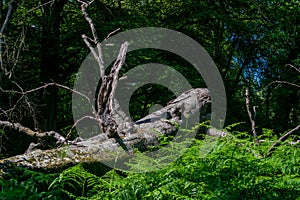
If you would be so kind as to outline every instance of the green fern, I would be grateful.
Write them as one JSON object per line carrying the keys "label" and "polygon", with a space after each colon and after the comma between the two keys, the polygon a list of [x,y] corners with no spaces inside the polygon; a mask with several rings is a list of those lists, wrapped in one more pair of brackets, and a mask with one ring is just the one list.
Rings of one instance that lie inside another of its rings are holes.
{"label": "green fern", "polygon": [[[169,137],[160,141],[165,141],[165,145],[159,147],[162,157],[158,156],[154,158],[136,151],[137,156],[130,161],[129,165],[132,169],[143,171],[145,173],[121,172],[112,169],[105,174],[102,166],[90,164],[81,164],[65,170],[59,174],[46,174],[24,170],[16,170],[17,174],[0,180],[0,196],[4,199],[105,199],[109,200],[114,199],[134,200],[139,199],[233,199],[297,199],[300,195],[300,166],[300,149],[296,146],[291,146],[287,141],[282,143],[270,157],[265,157],[260,154],[261,150],[265,153],[272,143],[272,137],[265,136],[262,144],[256,146],[251,134],[230,129],[231,133],[217,141],[216,145],[210,153],[204,156],[201,146],[205,145],[206,140],[184,140],[177,143],[171,142]],[[166,165],[166,161],[173,159],[177,152],[183,155],[177,160]],[[153,166],[161,170],[154,170],[148,167]],[[265,130],[266,135],[270,135],[271,131]],[[184,145],[191,145],[187,150]],[[49,184],[49,191],[45,191]],[[154,152],[148,151],[148,155]],[[239,124],[229,126],[234,127]]]}
{"label": "green fern", "polygon": [[84,169],[82,165],[80,164],[63,171],[51,184],[50,183],[49,190],[53,190],[57,189],[63,192],[64,193],[66,193],[69,198],[74,198],[78,196],[85,197],[94,194],[100,190],[102,184],[105,184],[105,182],[95,175],[90,173]]}

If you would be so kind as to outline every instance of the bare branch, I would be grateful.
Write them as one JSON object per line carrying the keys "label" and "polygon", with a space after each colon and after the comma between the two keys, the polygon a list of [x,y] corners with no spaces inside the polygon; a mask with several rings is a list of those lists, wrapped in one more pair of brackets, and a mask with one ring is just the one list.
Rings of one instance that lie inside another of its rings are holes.
{"label": "bare branch", "polygon": [[33,8],[26,12],[28,13],[36,10],[40,8],[41,7],[48,5],[46,4],[51,4],[52,5],[53,4],[55,0],[51,0],[49,1],[39,5],[34,8]]}
{"label": "bare branch", "polygon": [[[10,112],[14,111],[22,100],[25,99],[25,101],[27,105],[31,110],[30,111],[33,115],[33,119],[35,127],[36,129],[37,127],[37,121],[30,102],[27,99],[27,95],[31,93],[35,92],[42,89],[45,89],[50,86],[56,86],[63,89],[73,92],[75,94],[77,94],[86,99],[91,107],[92,111],[95,115],[96,117],[96,110],[93,103],[90,102],[92,102],[90,98],[84,94],[80,92],[63,85],[61,85],[57,83],[49,83],[39,87],[26,91],[24,91],[22,87],[15,82],[13,82],[20,90],[21,91],[9,90],[5,90],[0,87],[0,91],[2,92],[9,93],[20,94],[21,96],[16,102],[13,107],[7,110],[3,110],[1,109],[0,111],[6,115]],[[71,129],[70,132],[72,131]]]}
{"label": "bare branch", "polygon": [[285,66],[288,66],[296,70],[296,71],[300,73],[300,68],[296,68],[296,67],[290,64],[286,64]]}
{"label": "bare branch", "polygon": [[296,140],[298,141],[290,142],[289,143],[289,144],[294,145],[298,144],[299,142],[300,144],[300,140]]}
{"label": "bare branch", "polygon": [[[102,58],[100,58],[96,51],[95,50],[95,49],[91,44],[89,41],[89,40],[93,41],[92,39],[88,37],[84,34],[83,33],[82,38],[83,40],[87,46],[90,50],[93,56],[97,62],[99,67],[100,73],[100,77],[103,77],[104,75],[104,68]],[[100,47],[97,47],[98,51],[98,52],[102,50],[101,49],[100,44],[98,44],[96,45]]]}
{"label": "bare branch", "polygon": [[106,38],[105,39],[105,40],[109,39],[110,36],[114,34],[120,30],[120,28],[117,28],[117,29],[108,34]]}
{"label": "bare branch", "polygon": [[85,19],[88,23],[90,27],[93,37],[93,39],[91,40],[96,46],[98,52],[95,51],[95,50],[90,43],[87,38],[89,38],[85,35],[82,35],[83,40],[91,51],[99,66],[100,72],[100,77],[103,78],[105,74],[104,74],[105,72],[103,60],[101,44],[99,42],[99,38],[94,24],[90,16],[88,15],[87,8],[93,1],[92,2],[88,2],[77,0],[80,4],[81,2],[81,10],[83,15]]}
{"label": "bare branch", "polygon": [[7,127],[7,128],[11,128],[19,132],[21,132],[26,134],[29,136],[33,137],[42,138],[48,136],[50,136],[56,139],[57,143],[56,141],[57,144],[61,144],[65,142],[66,140],[63,136],[58,133],[54,131],[44,132],[40,132],[34,131],[29,128],[25,127],[18,123],[12,123],[8,121],[0,121],[0,126]]}
{"label": "bare branch", "polygon": [[[128,47],[128,41],[121,45],[120,51],[116,60],[108,75],[105,75],[105,70],[103,62],[101,43],[99,42],[99,38],[95,27],[93,22],[91,18],[87,12],[87,7],[93,2],[88,2],[80,0],[76,0],[81,3],[81,7],[82,13],[85,19],[88,23],[90,27],[93,37],[92,39],[83,34],[82,37],[84,41],[90,50],[93,56],[96,60],[98,64],[100,71],[101,85],[99,91],[97,91],[97,100],[96,104],[98,109],[95,118],[100,121],[100,125],[103,131],[108,134],[109,137],[115,137],[117,133],[118,124],[117,124],[114,116],[113,115],[114,108],[113,107],[114,94],[117,86],[118,80],[119,72],[125,61],[127,51]],[[120,29],[118,29],[108,34],[107,38],[114,33]],[[92,47],[91,41],[96,45],[96,49]]]}
{"label": "bare branch", "polygon": [[256,6],[260,14],[262,15],[263,19],[267,21],[268,23],[272,24],[272,23],[266,16],[262,11],[259,6]]}
{"label": "bare branch", "polygon": [[72,130],[76,127],[78,123],[85,119],[91,119],[96,121],[100,123],[100,121],[98,117],[97,116],[95,117],[89,116],[85,116],[81,118],[76,121],[71,128],[68,133],[66,137],[66,140],[68,140],[71,134]]}
{"label": "bare branch", "polygon": [[[253,135],[255,138],[257,143],[258,143],[256,130],[255,127],[255,123],[254,119],[250,110],[250,103],[249,92],[249,88],[246,88],[245,94],[246,102],[246,107],[248,114],[251,124],[251,127]],[[256,113],[255,106],[254,108],[254,109]]]}
{"label": "bare branch", "polygon": [[289,85],[295,87],[300,88],[300,85],[299,85],[292,83],[291,83],[287,81],[274,81],[270,83],[265,87],[269,87],[271,85],[276,83]]}
{"label": "bare branch", "polygon": [[[300,88],[300,85],[296,84],[286,81],[282,81],[276,80],[278,81],[274,81],[268,84],[266,87],[268,87],[273,84],[277,83],[280,84],[284,84],[299,88]],[[286,64],[285,66],[288,66],[293,69],[300,73],[300,68],[296,68],[296,67],[290,64]]]}
{"label": "bare branch", "polygon": [[8,9],[4,23],[3,23],[1,28],[0,30],[1,38],[2,36],[2,35],[6,27],[10,16],[12,12],[13,7],[12,6],[12,5],[14,1],[15,0],[11,0],[8,4]]}
{"label": "bare branch", "polygon": [[[77,94],[83,97],[88,100],[89,103],[91,103],[91,101],[89,97],[88,97],[84,94],[78,91],[72,89],[66,86],[56,83],[52,82],[54,83],[48,83],[44,85],[27,91],[23,92],[23,90],[22,88],[20,93],[20,91],[10,90],[5,90],[1,87],[0,86],[0,91],[7,93],[14,93],[18,94],[25,95],[35,92],[42,89],[45,89],[50,86],[57,86],[57,87],[65,89]],[[19,84],[18,87],[20,88]],[[15,81],[14,83],[16,84]]]}
{"label": "bare branch", "polygon": [[298,125],[298,126],[291,130],[285,134],[280,138],[279,139],[279,140],[270,147],[267,153],[267,156],[270,156],[275,149],[275,147],[279,146],[280,143],[285,141],[289,136],[300,129],[300,125]]}
{"label": "bare branch", "polygon": [[26,33],[24,28],[23,26],[22,31],[19,37],[16,41],[15,44],[18,42],[19,42],[19,44],[16,51],[15,49],[12,54],[13,58],[14,59],[13,64],[10,70],[12,72],[13,72],[19,61],[21,50],[22,52],[22,47],[25,46],[25,37]]}

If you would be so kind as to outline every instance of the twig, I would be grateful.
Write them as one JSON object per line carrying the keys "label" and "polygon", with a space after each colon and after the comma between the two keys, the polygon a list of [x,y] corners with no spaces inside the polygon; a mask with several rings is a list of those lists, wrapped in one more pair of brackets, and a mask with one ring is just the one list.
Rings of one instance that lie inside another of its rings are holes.
{"label": "twig", "polygon": [[[0,91],[4,92],[5,93],[13,93],[17,94],[26,95],[37,91],[43,89],[45,89],[50,86],[57,86],[57,87],[65,89],[77,94],[83,97],[88,100],[89,103],[91,103],[91,101],[89,97],[84,94],[80,92],[63,85],[56,83],[52,82],[54,83],[48,83],[42,86],[29,90],[24,92],[22,88],[20,93],[20,91],[10,90],[5,90],[1,87],[0,86]],[[18,84],[17,86],[20,88],[20,87]],[[14,83],[16,84],[15,81]]]}
{"label": "twig", "polygon": [[248,114],[251,124],[251,127],[253,135],[256,140],[257,144],[258,143],[256,130],[255,127],[255,123],[254,119],[250,110],[250,103],[249,92],[249,88],[246,88],[245,94],[246,102],[246,107]]}
{"label": "twig", "polygon": [[[266,88],[270,86],[271,85],[276,83],[289,85],[295,87],[300,88],[300,85],[296,84],[286,81],[281,81],[277,80],[275,81],[274,81],[270,83],[266,86]],[[293,69],[300,73],[300,68],[296,68],[296,67],[290,64],[287,64],[284,66],[288,66]]]}
{"label": "twig", "polygon": [[21,33],[19,37],[15,43],[16,46],[18,41],[19,43],[19,44],[16,51],[15,49],[12,54],[12,55],[14,59],[13,64],[10,70],[12,72],[13,72],[18,63],[21,51],[22,50],[22,46],[25,46],[25,40],[26,30],[23,28]]}
{"label": "twig", "polygon": [[76,127],[79,122],[85,119],[91,119],[96,121],[100,123],[98,116],[97,118],[95,117],[89,116],[85,116],[81,118],[76,121],[71,128],[66,136],[66,140],[68,140],[71,134],[72,130]]}
{"label": "twig", "polygon": [[300,73],[300,68],[296,68],[296,67],[290,64],[286,64],[285,66],[288,66],[294,69]]}
{"label": "twig", "polygon": [[270,156],[274,150],[275,148],[275,147],[279,146],[280,143],[285,141],[291,134],[300,129],[300,125],[298,125],[298,126],[291,130],[285,134],[280,138],[279,139],[278,141],[271,146],[267,152],[267,156]]}
{"label": "twig", "polygon": [[117,29],[108,34],[106,38],[105,39],[105,40],[109,39],[110,36],[114,34],[120,30],[120,28],[117,28]]}
{"label": "twig", "polygon": [[41,7],[46,6],[48,4],[53,4],[55,0],[51,0],[47,2],[46,2],[35,7],[26,12],[26,14],[27,14],[40,8]]}
{"label": "twig", "polygon": [[281,84],[285,84],[290,85],[295,87],[300,88],[300,85],[299,85],[292,83],[291,83],[287,81],[280,81],[276,80],[278,81],[274,81],[268,84],[266,87],[268,87],[273,84],[277,83]]}
{"label": "twig", "polygon": [[[27,99],[26,98],[26,95],[37,91],[43,89],[45,89],[50,86],[56,86],[60,88],[68,90],[85,98],[91,106],[92,111],[96,117],[96,110],[93,103],[91,103],[91,99],[87,96],[84,94],[80,92],[63,85],[61,85],[57,83],[49,83],[39,87],[26,91],[24,91],[22,87],[15,82],[13,82],[20,90],[21,91],[9,90],[5,90],[0,87],[0,91],[7,93],[9,93],[20,94],[21,96],[16,102],[13,107],[7,110],[3,110],[1,109],[0,111],[6,115],[7,115],[7,113],[11,112],[16,109],[16,108],[23,98]],[[28,106],[29,104],[30,103],[26,100],[25,100]],[[35,125],[36,123],[36,119],[34,119]],[[72,130],[72,129],[68,132],[70,133]]]}
{"label": "twig", "polygon": [[[100,77],[103,77],[104,75],[104,68],[103,64],[102,55],[100,59],[99,56],[95,50],[95,48],[90,44],[89,40],[93,40],[92,39],[88,37],[84,34],[82,34],[82,38],[85,43],[90,50],[93,56],[97,62],[99,67],[100,73]],[[98,51],[99,53],[99,49],[98,47]]]}
{"label": "twig", "polygon": [[259,12],[262,16],[268,23],[272,24],[272,23],[264,14],[261,10],[259,6],[258,5],[256,6]]}
{"label": "twig", "polygon": [[298,140],[294,142],[289,142],[289,144],[294,145],[298,144],[299,142],[300,144],[300,140]]}

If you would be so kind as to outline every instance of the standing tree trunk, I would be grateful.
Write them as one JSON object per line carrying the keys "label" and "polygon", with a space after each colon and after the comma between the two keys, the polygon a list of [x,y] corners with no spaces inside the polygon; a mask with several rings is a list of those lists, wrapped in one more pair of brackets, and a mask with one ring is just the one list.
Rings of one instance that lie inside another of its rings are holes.
{"label": "standing tree trunk", "polygon": [[[42,47],[41,51],[42,53],[41,64],[41,68],[40,79],[42,83],[48,83],[54,81],[58,81],[59,77],[57,73],[60,66],[60,41],[59,43],[60,35],[60,31],[59,31],[61,19],[61,13],[65,4],[66,4],[67,0],[57,0],[50,3],[46,0],[43,0],[42,3],[45,4],[42,8],[43,15],[42,30]],[[43,95],[43,103],[45,107],[43,115],[44,116],[43,127],[46,130],[56,130],[57,103],[58,99],[58,90],[56,86],[52,86],[47,88]]]}

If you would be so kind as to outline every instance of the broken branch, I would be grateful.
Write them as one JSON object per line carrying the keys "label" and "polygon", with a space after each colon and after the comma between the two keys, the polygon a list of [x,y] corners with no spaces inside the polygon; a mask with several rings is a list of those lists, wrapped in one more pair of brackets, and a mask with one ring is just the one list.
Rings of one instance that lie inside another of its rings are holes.
{"label": "broken branch", "polygon": [[105,74],[104,62],[103,61],[102,50],[101,45],[99,42],[99,38],[94,24],[90,16],[88,15],[87,8],[92,2],[88,3],[78,0],[79,3],[81,3],[81,10],[83,15],[85,19],[88,23],[90,27],[93,37],[92,41],[96,46],[98,52],[95,51],[95,50],[90,43],[87,36],[83,34],[82,37],[84,41],[92,53],[98,64],[100,71],[100,77],[103,78]]}
{"label": "broken branch", "polygon": [[61,144],[65,142],[66,140],[63,136],[56,132],[55,131],[41,132],[34,131],[27,127],[25,127],[18,123],[12,123],[8,121],[0,121],[0,126],[13,129],[19,132],[24,133],[29,136],[34,137],[41,138],[49,136],[54,138],[55,140],[56,138],[56,144]]}
{"label": "broken branch", "polygon": [[279,146],[280,143],[285,141],[289,136],[295,132],[300,129],[300,125],[298,125],[298,126],[291,130],[285,134],[280,138],[279,139],[279,140],[270,147],[267,153],[267,156],[270,156],[275,149],[275,147]]}

